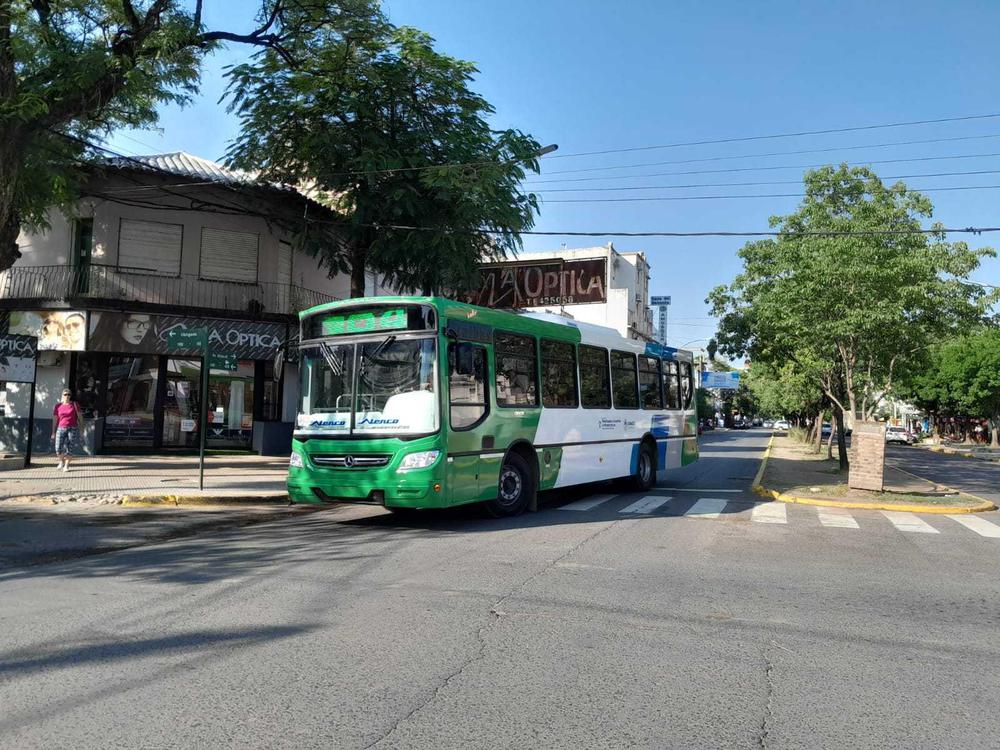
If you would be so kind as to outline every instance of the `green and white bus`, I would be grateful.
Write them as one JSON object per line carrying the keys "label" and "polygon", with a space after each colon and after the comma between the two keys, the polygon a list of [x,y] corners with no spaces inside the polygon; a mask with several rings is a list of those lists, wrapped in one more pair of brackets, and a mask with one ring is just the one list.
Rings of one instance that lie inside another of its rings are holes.
{"label": "green and white bus", "polygon": [[506,516],[537,508],[537,491],[623,477],[637,490],[646,490],[667,474],[698,459],[698,448],[691,353],[624,338],[614,330],[547,313],[518,313],[478,307],[438,297],[399,297],[360,298],[326,304],[302,312],[299,356],[300,398],[287,483],[290,499],[303,503],[344,502],[379,504],[392,511],[483,502],[493,515]]}

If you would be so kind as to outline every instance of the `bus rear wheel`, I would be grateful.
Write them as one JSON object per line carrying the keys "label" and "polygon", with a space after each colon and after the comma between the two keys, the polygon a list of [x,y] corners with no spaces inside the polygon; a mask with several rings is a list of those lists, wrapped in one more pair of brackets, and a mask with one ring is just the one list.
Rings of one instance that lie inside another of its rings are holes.
{"label": "bus rear wheel", "polygon": [[652,446],[648,443],[644,443],[640,445],[635,473],[631,476],[629,482],[633,490],[643,492],[652,488],[656,482],[656,456]]}
{"label": "bus rear wheel", "polygon": [[500,471],[497,498],[486,502],[485,507],[490,514],[495,517],[504,517],[518,515],[526,509],[534,490],[533,485],[533,475],[527,462],[519,454],[511,453],[506,457]]}

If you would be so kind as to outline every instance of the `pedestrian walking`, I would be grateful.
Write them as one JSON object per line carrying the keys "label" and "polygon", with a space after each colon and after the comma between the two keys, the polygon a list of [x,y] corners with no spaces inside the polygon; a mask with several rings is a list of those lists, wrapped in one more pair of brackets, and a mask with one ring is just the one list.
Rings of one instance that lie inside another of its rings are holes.
{"label": "pedestrian walking", "polygon": [[65,472],[69,471],[70,462],[79,442],[79,432],[82,425],[82,414],[79,404],[73,400],[71,391],[67,389],[62,392],[60,401],[53,409],[53,429],[52,434],[55,445],[55,452],[59,460],[58,468]]}

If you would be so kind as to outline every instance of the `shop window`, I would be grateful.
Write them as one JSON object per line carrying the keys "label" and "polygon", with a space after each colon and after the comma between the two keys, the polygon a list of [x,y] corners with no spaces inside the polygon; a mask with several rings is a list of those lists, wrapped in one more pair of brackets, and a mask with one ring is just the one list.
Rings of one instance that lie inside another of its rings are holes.
{"label": "shop window", "polygon": [[607,349],[582,345],[579,348],[579,367],[582,402],[583,408],[609,408],[611,404],[610,389],[610,375]]}
{"label": "shop window", "polygon": [[74,388],[76,400],[80,405],[84,418],[91,419],[99,417],[101,410],[100,402],[103,385],[102,363],[105,354],[76,354],[76,366],[74,376]]}
{"label": "shop window", "polygon": [[210,370],[209,379],[207,444],[213,447],[249,448],[252,441],[255,363],[251,360],[239,360],[235,371],[216,369]]}
{"label": "shop window", "polygon": [[152,447],[154,442],[155,407],[159,366],[159,358],[155,356],[109,356],[106,418],[103,430],[103,448]]}
{"label": "shop window", "polygon": [[274,379],[274,365],[273,360],[266,360],[264,364],[262,381],[263,385],[263,394],[261,412],[261,421],[281,421],[281,392],[280,383]]}
{"label": "shop window", "polygon": [[505,407],[537,406],[537,396],[535,338],[508,333],[497,332],[495,336],[496,390],[497,405]]}
{"label": "shop window", "polygon": [[616,351],[611,351],[612,382],[614,401],[614,408],[618,409],[625,408],[638,408],[638,400],[636,365],[636,356],[631,353]]}

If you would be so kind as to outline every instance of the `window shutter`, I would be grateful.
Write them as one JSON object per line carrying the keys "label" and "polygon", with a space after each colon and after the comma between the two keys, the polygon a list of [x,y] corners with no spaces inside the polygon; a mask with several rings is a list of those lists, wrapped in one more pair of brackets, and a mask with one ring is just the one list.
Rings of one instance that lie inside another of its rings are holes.
{"label": "window shutter", "polygon": [[292,284],[292,244],[281,241],[278,246],[278,264],[276,282],[280,285],[286,286]]}
{"label": "window shutter", "polygon": [[122,219],[120,225],[118,260],[119,269],[140,271],[148,273],[176,276],[180,274],[180,267],[183,229],[183,225]]}
{"label": "window shutter", "polygon": [[208,228],[203,228],[201,241],[200,278],[227,281],[248,282],[252,283],[257,281],[259,235],[252,233],[238,232]]}

